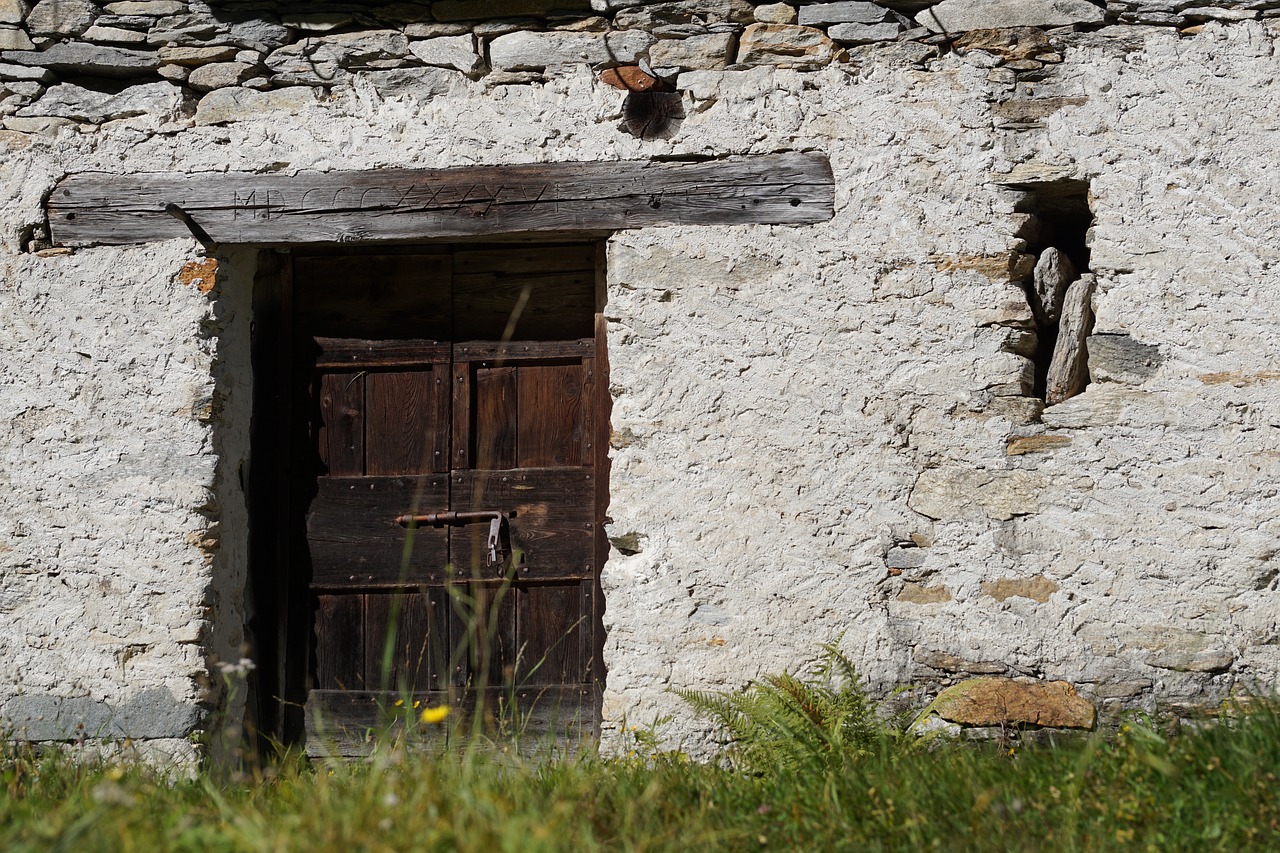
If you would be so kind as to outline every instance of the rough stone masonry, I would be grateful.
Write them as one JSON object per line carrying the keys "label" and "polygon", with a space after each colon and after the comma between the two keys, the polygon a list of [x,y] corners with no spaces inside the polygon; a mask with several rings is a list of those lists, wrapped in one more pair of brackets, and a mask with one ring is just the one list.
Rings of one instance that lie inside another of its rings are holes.
{"label": "rough stone masonry", "polygon": [[[54,183],[73,173],[339,170],[825,152],[836,174],[836,217],[823,225],[664,227],[616,232],[607,242],[608,334],[613,400],[611,554],[602,574],[607,608],[605,743],[621,743],[620,727],[670,717],[662,736],[696,752],[707,734],[667,688],[729,689],[814,658],[820,642],[837,639],[878,692],[911,683],[928,695],[976,683],[969,696],[938,703],[960,725],[1000,722],[967,709],[992,694],[1038,705],[1025,722],[1107,719],[1125,708],[1193,716],[1240,692],[1273,690],[1280,672],[1280,334],[1280,182],[1275,158],[1280,131],[1280,0],[904,0],[761,4],[740,0],[522,0],[361,3],[0,0],[0,725],[14,738],[131,744],[163,760],[195,761],[225,695],[215,664],[238,659],[245,641],[247,520],[242,482],[253,405],[249,342],[256,250],[219,248],[215,274],[198,242],[186,239],[70,251],[51,244],[43,209]],[[619,81],[648,79],[675,89],[681,109],[662,134],[628,133]]]}

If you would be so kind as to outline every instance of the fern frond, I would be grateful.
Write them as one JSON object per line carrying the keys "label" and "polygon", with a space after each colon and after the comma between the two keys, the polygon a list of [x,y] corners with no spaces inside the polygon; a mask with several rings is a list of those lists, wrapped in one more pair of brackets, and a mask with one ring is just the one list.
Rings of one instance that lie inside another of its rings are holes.
{"label": "fern frond", "polygon": [[741,693],[673,689],[698,714],[712,720],[729,744],[727,756],[737,766],[750,772],[763,773],[782,768],[828,770],[866,755],[873,744],[888,735],[863,687],[853,663],[839,650],[837,643],[828,643],[807,678],[789,672],[767,675]]}

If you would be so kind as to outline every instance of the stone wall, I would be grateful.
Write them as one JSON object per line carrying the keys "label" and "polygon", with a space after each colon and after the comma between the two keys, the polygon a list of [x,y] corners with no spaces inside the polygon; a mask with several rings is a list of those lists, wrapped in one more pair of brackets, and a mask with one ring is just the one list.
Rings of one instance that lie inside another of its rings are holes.
{"label": "stone wall", "polygon": [[[182,757],[223,697],[215,662],[237,659],[244,636],[244,500],[239,486],[250,413],[248,346],[254,251],[224,249],[213,281],[193,240],[69,251],[49,246],[41,204],[58,178],[76,172],[351,169],[824,151],[836,175],[836,218],[820,226],[656,228],[617,233],[609,242],[609,340],[614,401],[611,557],[606,567],[606,733],[670,714],[666,737],[696,749],[704,734],[666,687],[740,687],[763,672],[801,665],[837,637],[879,691],[914,682],[929,694],[976,674],[1070,683],[1105,715],[1128,707],[1190,713],[1241,689],[1271,688],[1280,672],[1276,599],[1279,340],[1273,331],[1280,202],[1274,152],[1280,96],[1275,79],[1280,2],[1036,2],[1000,3],[754,4],[736,0],[659,4],[520,0],[498,3],[290,4],[0,0],[0,349],[7,417],[0,426],[0,716],[23,737],[61,739],[131,736]],[[1088,188],[1089,386],[1045,409],[1026,336],[1039,329],[1026,294],[1040,240],[1029,208],[1061,187]],[[675,88],[685,116],[658,139],[626,133],[623,93],[607,81]]]}

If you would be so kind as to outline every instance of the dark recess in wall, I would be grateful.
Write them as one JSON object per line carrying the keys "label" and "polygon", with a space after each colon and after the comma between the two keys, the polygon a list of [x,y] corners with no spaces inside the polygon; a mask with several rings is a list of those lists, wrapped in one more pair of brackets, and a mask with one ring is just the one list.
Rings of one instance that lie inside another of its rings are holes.
{"label": "dark recess in wall", "polygon": [[[1089,183],[1081,180],[1062,180],[1053,182],[1017,186],[1025,194],[1016,209],[1033,217],[1018,235],[1027,241],[1026,252],[1040,259],[1049,248],[1056,248],[1068,258],[1077,276],[1090,272],[1090,255],[1087,238],[1093,219],[1089,204]],[[1033,360],[1035,364],[1035,396],[1045,399],[1047,376],[1059,335],[1058,322],[1042,323],[1037,326],[1038,344]],[[1035,281],[1029,278],[1025,283],[1030,304],[1036,305]]]}

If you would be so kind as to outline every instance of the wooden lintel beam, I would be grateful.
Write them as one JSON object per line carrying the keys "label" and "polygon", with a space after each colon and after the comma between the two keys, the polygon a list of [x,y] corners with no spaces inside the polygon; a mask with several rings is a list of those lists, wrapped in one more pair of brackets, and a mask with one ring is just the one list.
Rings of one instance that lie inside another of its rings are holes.
{"label": "wooden lintel beam", "polygon": [[441,170],[378,170],[287,175],[242,173],[73,174],[58,183],[48,200],[48,215],[54,244],[66,246],[137,243],[192,235],[191,222],[216,244],[296,244],[404,241],[546,232],[607,231],[653,225],[804,224],[826,221],[833,216],[834,194],[831,166],[825,155],[788,153],[694,162],[658,161],[585,162],[469,167]]}

